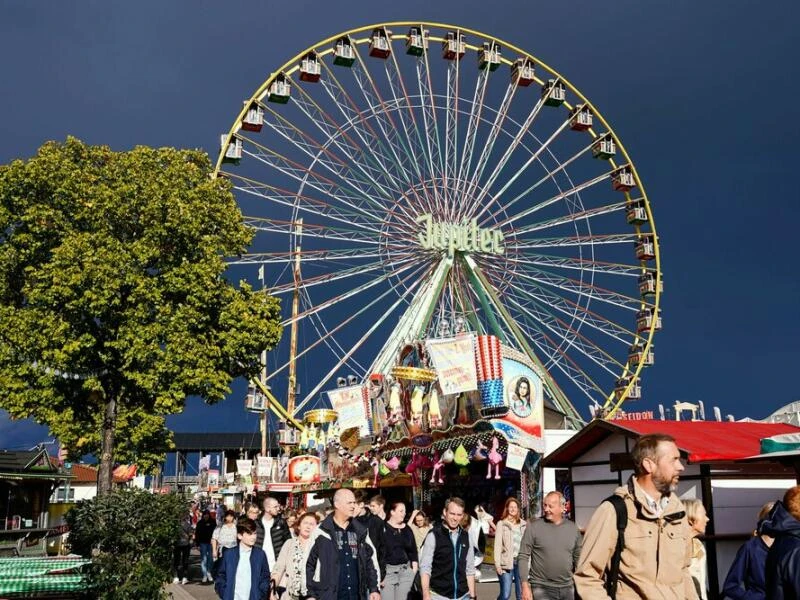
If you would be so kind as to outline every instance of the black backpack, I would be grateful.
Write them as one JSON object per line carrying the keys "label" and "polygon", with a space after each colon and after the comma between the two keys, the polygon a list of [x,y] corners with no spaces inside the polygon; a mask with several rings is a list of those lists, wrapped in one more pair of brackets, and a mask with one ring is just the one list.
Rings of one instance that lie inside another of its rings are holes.
{"label": "black backpack", "polygon": [[618,495],[614,494],[603,500],[610,502],[614,508],[616,513],[618,537],[615,549],[605,576],[605,588],[608,595],[611,599],[615,599],[619,575],[619,571],[621,559],[621,554],[624,547],[624,533],[627,523],[628,512],[624,499]]}

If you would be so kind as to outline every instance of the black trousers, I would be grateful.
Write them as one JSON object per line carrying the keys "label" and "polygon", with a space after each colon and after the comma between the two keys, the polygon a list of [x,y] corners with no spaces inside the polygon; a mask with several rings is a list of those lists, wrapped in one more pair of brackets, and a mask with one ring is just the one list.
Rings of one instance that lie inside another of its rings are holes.
{"label": "black trousers", "polygon": [[188,577],[188,569],[189,555],[191,546],[188,545],[184,546],[174,546],[173,565],[176,572],[176,576],[180,579]]}

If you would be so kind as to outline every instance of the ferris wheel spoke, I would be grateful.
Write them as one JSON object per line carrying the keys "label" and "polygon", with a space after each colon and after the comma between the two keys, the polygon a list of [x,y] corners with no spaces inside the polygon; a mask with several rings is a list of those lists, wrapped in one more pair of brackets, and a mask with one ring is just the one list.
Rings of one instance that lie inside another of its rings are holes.
{"label": "ferris wheel spoke", "polygon": [[637,277],[643,272],[640,264],[630,264],[614,263],[577,258],[555,256],[540,254],[526,253],[522,255],[506,256],[506,260],[512,263],[520,262],[545,267],[553,267],[581,271],[590,271],[599,273]]}
{"label": "ferris wheel spoke", "polygon": [[628,296],[618,292],[607,290],[583,281],[547,272],[529,265],[523,265],[517,272],[517,276],[538,284],[556,288],[590,300],[596,300],[617,306],[634,312],[640,310],[642,299]]}
{"label": "ferris wheel spoke", "polygon": [[448,210],[447,219],[452,221],[457,210],[456,204],[464,201],[452,194],[450,190],[450,180],[455,177],[457,166],[458,123],[459,117],[458,109],[459,93],[459,74],[461,59],[456,59],[449,64],[447,71],[447,86],[445,120],[445,148],[443,160],[444,165],[442,188]]}
{"label": "ferris wheel spoke", "polygon": [[245,225],[260,232],[290,235],[298,226],[302,225],[304,237],[308,237],[375,245],[381,244],[379,235],[376,231],[371,239],[360,230],[351,228],[316,224],[301,220],[285,220],[262,217],[252,217],[244,216],[243,221]]}
{"label": "ferris wheel spoke", "polygon": [[426,177],[422,169],[424,165],[432,164],[426,153],[426,146],[423,141],[407,88],[397,61],[396,53],[392,52],[390,62],[386,68],[387,79],[392,95],[394,105],[397,109],[397,115],[402,125],[406,140],[406,145],[410,150],[412,168],[425,197],[426,212],[433,212],[434,204],[432,193],[426,180],[432,177]]}
{"label": "ferris wheel spoke", "polygon": [[349,261],[362,259],[383,257],[382,253],[378,250],[371,251],[364,248],[348,249],[334,249],[314,250],[288,251],[253,253],[246,255],[237,260],[229,261],[229,264],[251,264],[255,263],[276,264],[291,263],[298,255],[303,264],[323,263],[330,261]]}
{"label": "ferris wheel spoke", "polygon": [[[353,346],[341,357],[330,371],[325,375],[321,379],[318,383],[300,403],[297,408],[299,412],[335,374],[350,358],[370,337],[397,308],[402,304],[407,302],[405,296],[400,296],[383,314],[379,316],[375,322]],[[415,288],[420,282],[424,280],[424,277],[420,277],[412,284]]]}
{"label": "ferris wheel spoke", "polygon": [[575,196],[601,182],[610,179],[613,172],[609,171],[577,185],[573,185],[573,187],[565,191],[561,191],[557,194],[541,202],[523,210],[497,223],[495,227],[508,225],[522,218],[526,217],[551,205],[562,200]]}
{"label": "ferris wheel spoke", "polygon": [[602,244],[633,244],[639,236],[635,233],[613,234],[601,234],[570,236],[549,238],[532,238],[530,241],[517,239],[515,243],[511,243],[506,246],[506,251],[517,251],[529,249],[535,249],[555,247],[591,246]]}
{"label": "ferris wheel spoke", "polygon": [[520,310],[526,312],[538,320],[553,334],[561,338],[567,346],[567,350],[572,347],[579,351],[590,360],[605,370],[615,378],[626,366],[615,359],[594,342],[578,331],[583,323],[579,323],[577,329],[553,314],[545,304],[541,304],[528,297],[522,298],[512,290],[508,299]]}
{"label": "ferris wheel spoke", "polygon": [[310,121],[324,134],[328,137],[329,142],[334,144],[347,159],[349,163],[355,167],[382,189],[383,193],[386,197],[394,197],[404,194],[403,190],[408,187],[397,180],[390,170],[382,161],[383,156],[364,150],[347,131],[345,126],[341,125],[328,113],[304,90],[302,86],[298,86],[298,94],[295,98],[297,105]]}
{"label": "ferris wheel spoke", "polygon": [[473,99],[470,105],[470,111],[465,138],[457,174],[457,179],[458,185],[457,192],[460,197],[464,197],[467,187],[465,179],[471,165],[479,125],[481,121],[490,69],[486,69],[481,71],[477,79],[473,95]]}
{"label": "ferris wheel spoke", "polygon": [[[310,288],[316,286],[346,279],[356,276],[362,276],[367,273],[380,269],[387,269],[387,264],[385,260],[381,260],[375,262],[326,273],[311,277],[304,277],[301,281],[304,288]],[[273,295],[279,295],[293,291],[296,287],[295,281],[290,281],[283,284],[270,287],[269,292]],[[395,267],[416,260],[417,256],[409,255],[408,257],[399,259],[391,264]]]}
{"label": "ferris wheel spoke", "polygon": [[589,209],[585,209],[579,212],[534,223],[515,229],[515,235],[523,235],[538,231],[573,223],[579,220],[588,220],[595,217],[606,215],[611,213],[624,211],[628,205],[626,201],[623,201]]}
{"label": "ferris wheel spoke", "polygon": [[316,314],[331,307],[341,303],[363,292],[380,284],[401,273],[406,271],[414,266],[414,262],[412,260],[411,263],[383,274],[369,281],[343,293],[335,296],[315,305],[282,323],[283,326]]}
{"label": "ferris wheel spoke", "polygon": [[489,194],[489,190],[492,188],[511,157],[520,145],[524,137],[530,130],[535,120],[542,108],[546,97],[541,96],[519,129],[501,157],[496,163],[493,170],[482,187],[482,191],[477,197],[474,207],[479,207],[484,198],[489,195],[488,201],[484,203],[480,211],[476,214],[470,215],[471,218],[480,218],[528,168],[533,162],[539,159],[540,155],[548,149],[551,142],[559,136],[569,123],[569,119],[565,120],[560,126],[523,164],[505,183],[496,193]]}
{"label": "ferris wheel spoke", "polygon": [[[423,121],[425,132],[425,139],[428,151],[427,155],[429,159],[429,171],[432,178],[443,171],[443,166],[436,107],[428,60],[428,53],[424,53],[417,61],[416,66],[417,81],[421,103]],[[439,210],[439,214],[445,214],[444,200],[441,193],[434,187],[434,195],[435,205]]]}
{"label": "ferris wheel spoke", "polygon": [[[265,119],[264,123],[289,142],[314,162],[322,165],[326,170],[340,179],[346,187],[360,195],[367,203],[372,205],[380,211],[385,211],[388,207],[380,199],[388,199],[391,203],[398,194],[377,185],[372,174],[366,173],[361,165],[361,161],[346,163],[328,147],[322,144],[274,111],[270,109],[265,114],[273,115],[274,119]],[[404,206],[400,202],[400,209],[411,222],[414,217],[408,214]],[[357,175],[350,166],[355,165],[362,170],[362,174]]]}
{"label": "ferris wheel spoke", "polygon": [[[323,336],[318,336],[315,340],[296,355],[295,360],[298,360],[318,346],[325,343],[328,338],[332,338],[338,332],[351,323],[358,317],[370,310],[386,298],[396,292],[395,288],[391,287],[372,300],[362,306],[356,311],[348,312],[346,317],[333,328],[326,328]],[[409,292],[413,291],[419,284],[421,279],[418,275],[426,268],[426,264],[418,264],[417,268],[413,270],[399,281],[401,285],[406,286]],[[281,372],[288,368],[289,361],[281,366],[271,370],[267,378],[268,381],[274,378]]]}
{"label": "ferris wheel spoke", "polygon": [[233,186],[235,190],[264,200],[268,202],[286,206],[316,217],[323,216],[333,221],[357,228],[365,235],[376,235],[374,222],[365,223],[359,220],[364,214],[360,212],[346,211],[327,202],[253,180],[231,172],[220,172],[225,176],[236,182]]}
{"label": "ferris wheel spoke", "polygon": [[500,134],[503,130],[503,125],[516,92],[517,86],[512,83],[509,83],[500,106],[497,111],[493,122],[473,171],[467,178],[469,182],[464,196],[468,198],[473,197],[476,191],[479,187],[482,176],[488,162],[494,146]]}

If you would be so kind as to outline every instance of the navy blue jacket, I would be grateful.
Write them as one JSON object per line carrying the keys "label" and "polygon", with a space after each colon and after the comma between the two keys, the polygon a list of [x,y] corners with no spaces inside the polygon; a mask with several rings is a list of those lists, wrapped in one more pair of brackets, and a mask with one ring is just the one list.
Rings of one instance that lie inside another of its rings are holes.
{"label": "navy blue jacket", "polygon": [[800,600],[800,521],[792,516],[779,500],[775,505],[769,515],[762,524],[761,529],[762,533],[775,537],[775,540],[769,550],[766,563],[766,596],[771,600]]}
{"label": "navy blue jacket", "polygon": [[735,600],[766,600],[766,593],[765,570],[767,555],[769,548],[759,536],[752,538],[740,547],[726,577],[723,587],[723,597]]}
{"label": "navy blue jacket", "polygon": [[[338,600],[339,568],[339,552],[335,540],[333,514],[327,516],[315,532],[316,537],[308,558],[306,569],[306,581],[309,598],[316,600]],[[369,529],[354,518],[350,522],[358,539],[359,597],[366,600],[370,594],[379,592],[377,553],[369,535]]]}
{"label": "navy blue jacket", "polygon": [[[215,579],[215,589],[221,600],[233,600],[236,575],[240,554],[239,545],[238,545],[223,553],[220,566]],[[251,578],[251,586],[249,600],[265,600],[269,597],[270,573],[265,552],[261,548],[253,547],[250,556]]]}

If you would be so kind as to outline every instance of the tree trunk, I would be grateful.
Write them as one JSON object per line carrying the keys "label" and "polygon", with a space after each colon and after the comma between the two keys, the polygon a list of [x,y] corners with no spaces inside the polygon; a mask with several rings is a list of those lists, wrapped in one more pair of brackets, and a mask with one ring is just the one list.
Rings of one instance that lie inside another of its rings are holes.
{"label": "tree trunk", "polygon": [[99,497],[108,493],[112,490],[113,476],[113,461],[115,437],[115,429],[117,414],[117,401],[115,395],[110,394],[106,403],[101,435],[101,452],[99,469],[97,491]]}

